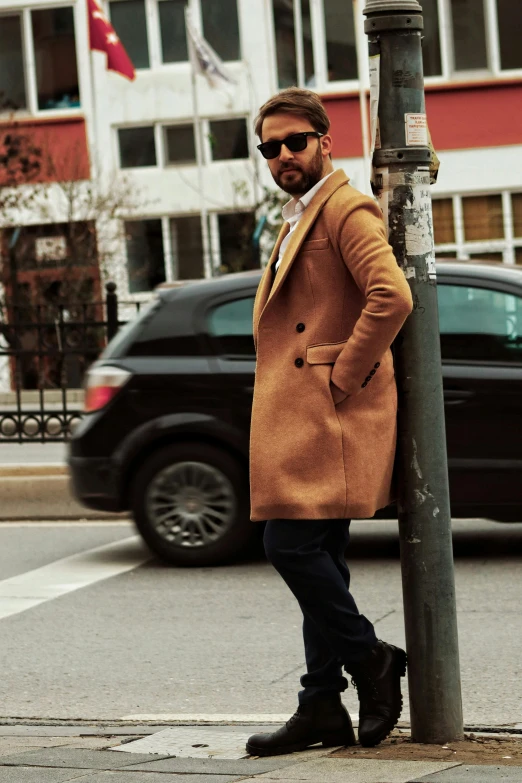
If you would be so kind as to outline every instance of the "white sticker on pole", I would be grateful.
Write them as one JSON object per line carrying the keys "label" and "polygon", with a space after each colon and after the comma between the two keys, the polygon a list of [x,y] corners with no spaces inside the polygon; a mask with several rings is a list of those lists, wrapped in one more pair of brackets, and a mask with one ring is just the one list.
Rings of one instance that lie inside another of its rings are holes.
{"label": "white sticker on pole", "polygon": [[379,121],[378,113],[380,89],[380,55],[372,55],[369,59],[370,102],[371,138],[371,154],[376,149],[381,149]]}
{"label": "white sticker on pole", "polygon": [[428,139],[426,114],[416,113],[405,113],[405,130],[406,146],[428,146]]}

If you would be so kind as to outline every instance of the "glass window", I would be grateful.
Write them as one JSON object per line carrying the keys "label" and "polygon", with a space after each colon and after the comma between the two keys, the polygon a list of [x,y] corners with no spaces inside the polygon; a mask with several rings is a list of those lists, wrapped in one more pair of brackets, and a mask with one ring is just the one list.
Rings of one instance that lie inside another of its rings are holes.
{"label": "glass window", "polygon": [[516,247],[515,250],[515,263],[519,265],[522,265],[522,247]]}
{"label": "glass window", "polygon": [[156,156],[154,132],[153,126],[140,127],[119,129],[118,133],[120,152],[120,162],[121,168],[143,167],[156,165]]}
{"label": "glass window", "polygon": [[173,261],[176,279],[182,280],[199,279],[205,277],[203,258],[203,249],[201,227],[201,219],[199,215],[174,218],[170,220]]}
{"label": "glass window", "polygon": [[191,164],[196,162],[196,154],[194,126],[191,124],[165,127],[166,147],[166,159],[168,164]]}
{"label": "glass window", "polygon": [[484,251],[479,253],[469,253],[470,261],[491,261],[499,263],[503,263],[503,252],[492,252]]}
{"label": "glass window", "polygon": [[151,219],[136,221],[125,221],[125,227],[127,258],[127,266],[129,282],[129,293],[135,293],[144,292],[153,290],[156,286],[165,281],[165,268],[162,232],[162,223],[160,219]]}
{"label": "glass window", "polygon": [[235,159],[243,159],[249,157],[248,139],[246,120],[242,118],[240,119],[222,120],[210,121],[209,125],[210,131],[210,142],[212,157],[212,161]]}
{"label": "glass window", "polygon": [[489,289],[455,285],[439,284],[438,289],[439,315],[442,356],[444,360],[498,361],[503,363],[512,362],[522,362],[522,298],[513,295]]}
{"label": "glass window", "polygon": [[52,9],[36,10],[31,12],[39,109],[49,109],[75,107],[80,106],[75,39],[73,9],[69,7]]}
{"label": "glass window", "polygon": [[241,60],[239,25],[237,5],[237,0],[200,0],[203,29],[203,35],[222,60],[226,61]]}
{"label": "glass window", "polygon": [[344,0],[323,0],[326,42],[327,65],[328,81],[334,81],[352,79],[356,79],[358,75],[355,37],[353,3],[348,3]]}
{"label": "glass window", "polygon": [[296,45],[293,6],[293,0],[272,0],[275,36],[278,79],[278,84],[281,89],[297,84]]}
{"label": "glass window", "polygon": [[312,35],[312,27],[310,7],[310,0],[301,0],[301,17],[302,37],[304,78],[306,86],[315,87],[315,74],[313,50]]}
{"label": "glass window", "polygon": [[220,349],[223,354],[255,357],[255,352],[253,338],[253,318],[254,296],[246,298],[238,299],[219,305],[210,312],[208,328],[210,334],[218,338]]}
{"label": "glass window", "polygon": [[[497,9],[500,51],[502,69],[513,69],[522,68],[522,49],[520,45],[520,11],[519,0],[497,0]],[[518,23],[514,20],[518,17]]]}
{"label": "glass window", "polygon": [[484,5],[482,0],[451,0],[451,9],[453,32],[453,42],[455,70],[460,71],[479,69],[484,69],[488,67],[487,56]]}
{"label": "glass window", "polygon": [[185,18],[184,14],[185,6],[185,0],[162,0],[158,3],[162,53],[162,63],[168,63],[173,62],[188,61],[188,49],[185,28]]}
{"label": "glass window", "polygon": [[435,244],[441,244],[451,243],[455,242],[455,231],[452,198],[446,199],[434,199],[432,203],[434,234]]}
{"label": "glass window", "polygon": [[500,195],[485,195],[487,196],[465,197],[462,200],[464,224],[465,241],[495,239],[504,238],[502,200]]}
{"label": "glass window", "polygon": [[514,237],[522,237],[522,193],[512,194],[512,209],[513,213],[514,233]]}
{"label": "glass window", "polygon": [[255,255],[252,240],[256,222],[254,213],[246,212],[242,213],[227,213],[218,215],[218,219],[220,242],[221,264],[220,273],[237,272],[255,268],[259,266],[258,260]]}
{"label": "glass window", "polygon": [[150,68],[150,63],[147,34],[147,26],[145,4],[145,0],[118,0],[110,3],[110,17],[114,28],[120,38],[125,49],[135,68]]}
{"label": "glass window", "polygon": [[424,29],[423,33],[422,44],[424,72],[424,76],[433,76],[442,74],[438,6],[437,0],[420,0],[423,10]]}
{"label": "glass window", "polygon": [[26,108],[27,104],[25,84],[25,76],[22,43],[21,18],[18,14],[10,16],[0,16],[0,112]]}

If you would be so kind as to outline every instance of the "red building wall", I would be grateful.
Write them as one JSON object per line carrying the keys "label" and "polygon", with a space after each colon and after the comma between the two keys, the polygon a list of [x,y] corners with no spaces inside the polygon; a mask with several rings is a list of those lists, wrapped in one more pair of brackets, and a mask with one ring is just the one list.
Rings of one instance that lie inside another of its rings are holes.
{"label": "red building wall", "polygon": [[[426,107],[429,126],[435,150],[450,150],[522,144],[522,82],[505,82],[500,83],[430,86],[426,87]],[[334,143],[334,154],[336,158],[362,156],[361,125],[358,95],[322,96],[331,120]]]}
{"label": "red building wall", "polygon": [[[20,161],[24,153],[28,155],[30,161],[38,164],[38,168],[32,169],[32,173],[25,177],[22,167],[16,165],[17,161],[13,159],[8,169],[5,165],[0,165],[0,185],[11,184],[20,184],[24,182],[39,183],[58,181],[76,181],[90,178],[90,165],[85,121],[83,117],[23,120],[0,123],[0,155],[5,155],[6,151],[13,143],[13,139],[21,140],[18,147],[22,151],[17,155]],[[12,180],[13,175],[17,179],[16,183]]]}

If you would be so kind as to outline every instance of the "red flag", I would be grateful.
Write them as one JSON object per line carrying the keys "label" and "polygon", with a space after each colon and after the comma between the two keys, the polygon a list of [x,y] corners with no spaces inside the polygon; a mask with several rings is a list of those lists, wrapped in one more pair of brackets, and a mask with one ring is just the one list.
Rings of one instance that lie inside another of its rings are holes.
{"label": "red flag", "polygon": [[97,0],[87,0],[88,4],[90,45],[90,49],[100,51],[106,53],[107,57],[107,68],[120,74],[131,80],[135,80],[135,69],[124,47],[111,24]]}

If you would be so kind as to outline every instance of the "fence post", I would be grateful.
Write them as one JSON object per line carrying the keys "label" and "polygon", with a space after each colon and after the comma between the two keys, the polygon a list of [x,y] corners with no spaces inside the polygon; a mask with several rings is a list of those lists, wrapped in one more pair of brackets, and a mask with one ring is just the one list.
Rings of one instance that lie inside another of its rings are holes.
{"label": "fence post", "polygon": [[118,297],[116,291],[117,286],[114,282],[110,281],[106,283],[106,304],[107,326],[107,337],[109,342],[115,336],[119,328],[118,315]]}

